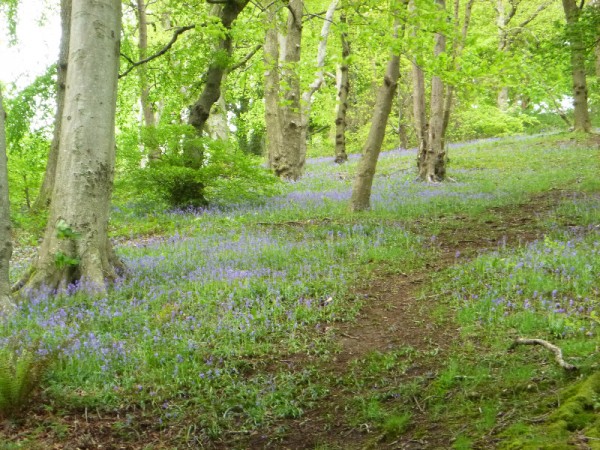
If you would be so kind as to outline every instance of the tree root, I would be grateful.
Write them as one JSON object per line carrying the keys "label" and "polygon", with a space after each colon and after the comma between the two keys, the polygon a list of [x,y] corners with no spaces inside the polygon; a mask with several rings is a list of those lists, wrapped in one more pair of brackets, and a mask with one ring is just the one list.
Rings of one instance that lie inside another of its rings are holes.
{"label": "tree root", "polygon": [[556,362],[563,368],[566,370],[573,371],[578,369],[577,367],[564,361],[562,354],[562,350],[558,347],[554,345],[547,341],[540,339],[533,339],[517,338],[511,345],[509,349],[510,350],[514,349],[517,345],[540,345],[553,352],[554,353]]}

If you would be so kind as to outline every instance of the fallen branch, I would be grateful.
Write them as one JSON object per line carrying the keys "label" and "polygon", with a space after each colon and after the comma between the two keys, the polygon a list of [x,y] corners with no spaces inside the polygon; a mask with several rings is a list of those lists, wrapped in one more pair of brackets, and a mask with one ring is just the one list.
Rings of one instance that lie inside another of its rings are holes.
{"label": "fallen branch", "polygon": [[566,370],[577,370],[577,367],[568,363],[564,361],[562,354],[562,350],[558,347],[552,344],[547,341],[540,339],[533,339],[517,338],[511,345],[510,350],[514,349],[518,345],[540,345],[553,352],[554,353],[556,362],[563,368]]}

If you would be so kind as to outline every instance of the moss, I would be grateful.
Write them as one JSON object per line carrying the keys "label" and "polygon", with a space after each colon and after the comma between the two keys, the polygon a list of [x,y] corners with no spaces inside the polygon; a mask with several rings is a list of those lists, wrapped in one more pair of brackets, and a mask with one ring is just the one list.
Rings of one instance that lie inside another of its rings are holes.
{"label": "moss", "polygon": [[[522,449],[557,450],[573,448],[574,432],[580,437],[584,436],[598,439],[600,435],[600,415],[597,411],[600,407],[600,373],[596,373],[562,391],[560,406],[549,416],[546,422],[536,425],[526,425],[521,423],[514,425],[505,431],[502,436],[505,441],[498,447],[504,449]],[[600,449],[600,441],[591,440],[587,443],[588,448]]]}

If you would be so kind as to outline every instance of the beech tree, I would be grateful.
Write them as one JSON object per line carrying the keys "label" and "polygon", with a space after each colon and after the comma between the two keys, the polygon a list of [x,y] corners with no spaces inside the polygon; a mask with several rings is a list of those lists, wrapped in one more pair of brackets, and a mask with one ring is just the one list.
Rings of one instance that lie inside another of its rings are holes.
{"label": "beech tree", "polygon": [[5,122],[5,112],[3,107],[2,94],[0,89],[0,316],[6,314],[15,308],[10,298],[10,293],[11,289],[9,275],[9,265],[12,252],[12,245],[9,200],[7,162],[6,153]]}
{"label": "beech tree", "polygon": [[[232,38],[229,32],[234,21],[250,0],[226,0],[225,2],[219,1],[208,1],[215,4],[213,14],[218,17],[221,24],[224,29],[224,34],[218,44],[210,65],[204,77],[205,81],[204,88],[198,99],[191,107],[188,123],[194,127],[198,136],[201,136],[204,131],[204,127],[210,115],[211,108],[219,98],[221,94],[221,85],[232,54]],[[204,153],[201,145],[192,140],[186,144],[185,151],[186,165],[192,168],[201,168],[204,162]],[[203,187],[199,186],[200,192]]]}
{"label": "beech tree", "polygon": [[326,12],[323,22],[317,52],[317,59],[316,64],[317,72],[315,78],[306,91],[302,95],[302,100],[301,104],[302,110],[302,122],[301,127],[302,135],[300,139],[300,145],[304,148],[301,148],[300,153],[306,155],[307,136],[310,119],[310,115],[313,97],[323,84],[325,79],[324,70],[328,38],[333,21],[333,17],[337,7],[339,0],[332,0]]}
{"label": "beech tree", "polygon": [[[444,147],[444,84],[440,74],[434,74],[431,79],[430,118],[428,122],[425,104],[425,87],[424,72],[417,62],[413,60],[414,106],[415,125],[419,142],[419,147],[417,159],[418,176],[421,180],[429,182],[440,181],[444,179],[446,158]],[[438,58],[446,52],[446,37],[443,31],[436,31],[435,36],[434,58]],[[446,0],[434,0],[441,18],[446,14]]]}
{"label": "beech tree", "polygon": [[62,288],[82,280],[105,290],[105,281],[115,278],[117,270],[121,265],[114,252],[107,233],[110,200],[112,188],[115,156],[115,119],[121,23],[121,0],[73,0],[65,101],[55,181],[46,230],[37,258],[19,287],[36,288],[43,286]]}
{"label": "beech tree", "polygon": [[348,101],[350,88],[349,71],[350,44],[348,38],[347,26],[348,26],[346,13],[343,8],[340,18],[340,25],[342,29],[340,34],[340,38],[342,50],[342,61],[338,70],[336,115],[335,122],[335,162],[339,164],[344,163],[348,158],[346,148],[346,136]]}
{"label": "beech tree", "polygon": [[590,132],[591,125],[588,108],[588,92],[585,67],[586,55],[586,48],[580,23],[581,10],[584,2],[581,2],[581,6],[574,0],[562,0],[564,10],[567,24],[567,34],[570,48],[572,72],[572,94],[574,101],[574,127],[576,131]]}
{"label": "beech tree", "polygon": [[[299,66],[301,52],[303,0],[291,0],[287,3],[288,15],[285,37],[278,32],[278,5],[273,1],[267,11],[267,31],[265,37],[265,60],[266,64],[265,81],[265,116],[267,131],[267,149],[270,166],[277,176],[292,180],[298,180],[303,172],[306,155],[306,147],[302,141],[306,135],[303,129]],[[281,60],[281,70],[278,68]]]}
{"label": "beech tree", "polygon": [[[394,99],[400,72],[400,53],[398,48],[393,48],[386,69],[383,82],[377,92],[369,134],[363,148],[361,158],[353,181],[350,208],[353,212],[363,211],[370,207],[370,201],[372,185],[378,159],[384,138],[388,120]],[[395,40],[399,38],[399,19],[395,18],[394,30]],[[407,1],[402,1],[401,7],[406,8]]]}
{"label": "beech tree", "polygon": [[[143,124],[146,128],[153,131],[156,126],[156,115],[150,97],[150,86],[148,80],[148,69],[146,64],[140,64],[137,69],[139,80],[140,106],[141,104]],[[137,0],[136,5],[136,10],[138,25],[138,42],[139,60],[142,61],[148,57],[148,32],[147,3],[143,0]],[[149,160],[157,160],[160,156],[160,149],[155,145],[150,145],[146,150]]]}

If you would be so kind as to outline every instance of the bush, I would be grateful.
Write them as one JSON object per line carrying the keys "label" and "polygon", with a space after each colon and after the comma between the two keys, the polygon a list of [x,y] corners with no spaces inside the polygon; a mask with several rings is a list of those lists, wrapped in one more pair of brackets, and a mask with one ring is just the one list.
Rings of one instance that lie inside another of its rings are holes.
{"label": "bush", "polygon": [[[119,189],[127,189],[129,199],[132,188],[137,198],[146,201],[163,202],[172,207],[182,208],[189,207],[201,207],[209,204],[220,204],[252,200],[274,193],[278,179],[260,164],[260,158],[240,151],[233,143],[217,140],[190,138],[190,129],[179,126],[179,133],[171,127],[162,137],[160,131],[152,135],[154,148],[161,148],[162,154],[160,159],[149,162],[146,167],[133,169],[118,185]],[[191,139],[196,139],[195,143],[203,149],[203,165],[199,168],[189,167],[184,156],[183,147]]]}
{"label": "bush", "polygon": [[514,111],[506,112],[501,111],[497,107],[488,105],[480,105],[476,108],[472,108],[462,111],[457,111],[453,118],[448,130],[448,140],[453,141],[461,141],[480,138],[508,136],[523,133],[525,130],[525,126],[535,125],[538,121],[534,117]]}

